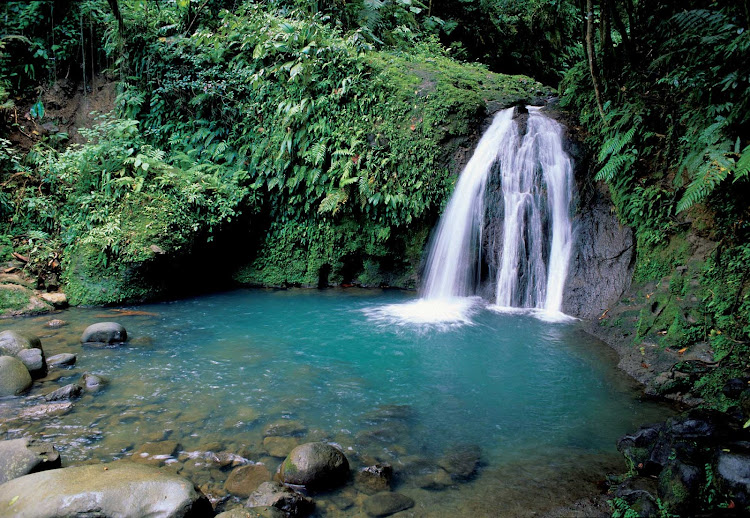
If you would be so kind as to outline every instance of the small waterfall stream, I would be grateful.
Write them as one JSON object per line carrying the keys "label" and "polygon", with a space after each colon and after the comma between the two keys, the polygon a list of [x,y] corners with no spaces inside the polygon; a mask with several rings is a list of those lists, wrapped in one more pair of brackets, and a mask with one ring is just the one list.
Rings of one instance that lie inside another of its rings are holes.
{"label": "small waterfall stream", "polygon": [[495,305],[506,308],[536,308],[552,313],[560,312],[573,238],[570,210],[573,188],[573,171],[571,158],[563,151],[563,128],[558,123],[542,114],[539,108],[529,107],[526,133],[522,136],[517,123],[513,120],[514,109],[503,110],[496,115],[457,182],[455,190],[438,225],[428,257],[422,296],[426,300],[441,300],[474,295],[480,283],[486,190],[488,178],[493,171],[499,171],[502,194],[502,226],[493,238],[494,245],[488,253],[497,253],[497,271],[495,280]]}

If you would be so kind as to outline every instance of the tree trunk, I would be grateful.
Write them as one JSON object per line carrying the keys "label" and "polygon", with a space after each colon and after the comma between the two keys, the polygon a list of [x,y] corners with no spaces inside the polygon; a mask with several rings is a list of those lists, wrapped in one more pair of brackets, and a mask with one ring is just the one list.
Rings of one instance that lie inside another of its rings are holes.
{"label": "tree trunk", "polygon": [[588,57],[589,69],[592,80],[597,106],[602,120],[605,120],[601,96],[599,77],[596,65],[595,55],[594,34],[594,13],[593,0],[587,0],[586,7],[586,50]]}

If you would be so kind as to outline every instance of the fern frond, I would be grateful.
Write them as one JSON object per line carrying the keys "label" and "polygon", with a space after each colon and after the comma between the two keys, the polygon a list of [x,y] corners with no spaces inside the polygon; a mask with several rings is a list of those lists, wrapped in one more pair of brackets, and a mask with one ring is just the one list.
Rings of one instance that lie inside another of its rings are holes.
{"label": "fern frond", "polygon": [[619,154],[613,155],[596,175],[594,180],[609,182],[618,174],[623,170],[624,170],[635,162],[635,155],[629,153],[627,154]]}
{"label": "fern frond", "polygon": [[329,212],[334,214],[338,211],[340,206],[348,200],[348,193],[343,189],[339,189],[329,193],[321,202],[318,208],[318,213],[321,214]]}
{"label": "fern frond", "polygon": [[605,141],[598,156],[598,161],[602,162],[610,155],[616,155],[627,145],[631,142],[636,132],[636,126],[629,128],[629,130],[623,134],[617,133]]}

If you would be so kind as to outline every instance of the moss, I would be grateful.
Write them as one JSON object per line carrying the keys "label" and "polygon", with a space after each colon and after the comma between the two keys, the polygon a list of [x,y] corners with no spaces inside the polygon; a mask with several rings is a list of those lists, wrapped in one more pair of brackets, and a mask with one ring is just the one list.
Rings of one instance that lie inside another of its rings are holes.
{"label": "moss", "polygon": [[23,310],[28,307],[30,303],[31,295],[29,291],[19,286],[10,286],[4,285],[0,287],[0,315],[9,315]]}

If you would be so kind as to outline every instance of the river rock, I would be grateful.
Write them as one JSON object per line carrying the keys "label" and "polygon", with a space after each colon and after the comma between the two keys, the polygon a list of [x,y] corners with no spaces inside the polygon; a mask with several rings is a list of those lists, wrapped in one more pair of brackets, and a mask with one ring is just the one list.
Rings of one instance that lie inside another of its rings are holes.
{"label": "river rock", "polygon": [[268,424],[264,430],[264,437],[277,436],[297,436],[302,435],[308,430],[303,424],[296,421],[283,420]]}
{"label": "river rock", "polygon": [[112,322],[101,322],[88,326],[84,331],[81,338],[81,342],[87,344],[115,344],[127,341],[127,333],[124,327],[118,323]]}
{"label": "river rock", "polygon": [[295,448],[284,461],[280,468],[281,480],[285,483],[299,485],[312,489],[327,489],[341,485],[347,480],[350,470],[348,460],[341,451],[334,447],[324,443],[317,442],[303,444]]}
{"label": "river rock", "polygon": [[51,444],[43,443],[27,438],[0,441],[0,485],[8,481],[28,474],[60,467],[61,462],[59,454]]}
{"label": "river rock", "polygon": [[264,482],[250,496],[246,504],[246,508],[257,508],[272,507],[284,512],[288,517],[301,517],[306,516],[312,512],[314,508],[314,502],[309,498],[295,491],[276,482]]}
{"label": "river rock", "polygon": [[381,492],[366,498],[363,503],[363,507],[366,513],[372,517],[382,517],[391,515],[410,508],[414,506],[414,500],[407,496],[399,493],[385,492]]}
{"label": "river rock", "polygon": [[447,471],[454,480],[466,480],[473,476],[478,468],[481,457],[481,449],[475,445],[461,445],[451,449],[438,461],[438,465]]}
{"label": "river rock", "polygon": [[54,401],[69,400],[75,399],[81,396],[84,388],[77,384],[69,384],[49,393],[44,396],[46,401],[50,402]]}
{"label": "river rock", "polygon": [[60,319],[53,319],[45,323],[45,327],[47,327],[53,329],[57,329],[65,326],[69,324],[65,321]]}
{"label": "river rock", "polygon": [[38,337],[28,335],[24,335],[12,330],[7,330],[0,333],[0,355],[17,356],[19,352],[25,349],[42,349],[41,343]]}
{"label": "river rock", "polygon": [[424,489],[433,490],[442,490],[453,485],[454,483],[450,474],[442,468],[439,468],[432,472],[418,476],[415,480],[415,485]]}
{"label": "river rock", "polygon": [[723,451],[718,454],[716,464],[716,475],[722,492],[727,493],[739,508],[747,510],[750,506],[750,454],[732,453]]}
{"label": "river rock", "polygon": [[225,490],[234,495],[241,497],[249,497],[264,482],[271,480],[271,475],[265,465],[261,464],[251,464],[235,468],[229,475],[224,485]]}
{"label": "river rock", "polygon": [[212,516],[213,511],[209,502],[188,480],[176,475],[166,473],[152,467],[121,461],[111,463],[77,466],[30,474],[10,481],[0,486],[0,508],[12,515],[40,518],[49,518],[65,516],[95,516],[100,517],[131,516],[169,517],[180,518]]}
{"label": "river rock", "polygon": [[270,436],[263,439],[263,446],[271,457],[283,458],[287,457],[292,450],[299,445],[299,441],[293,437],[282,437]]}
{"label": "river rock", "polygon": [[87,392],[97,392],[103,388],[107,384],[107,380],[104,377],[90,373],[86,372],[81,375],[81,378],[79,382],[82,386]]}
{"label": "river rock", "polygon": [[177,441],[171,440],[164,440],[162,441],[148,442],[141,445],[132,455],[131,460],[138,463],[146,464],[158,467],[164,465],[165,461],[176,456],[180,446]]}
{"label": "river rock", "polygon": [[671,459],[665,466],[659,475],[658,482],[658,496],[667,506],[671,512],[681,516],[695,508],[695,504],[701,489],[703,469],[683,462],[677,459]]}
{"label": "river rock", "polygon": [[75,364],[77,360],[77,355],[70,353],[62,353],[50,357],[46,359],[47,367],[64,367],[71,366]]}
{"label": "river rock", "polygon": [[217,514],[215,518],[286,518],[289,516],[278,508],[265,506],[267,507],[240,508],[236,508]]}
{"label": "river rock", "polygon": [[31,375],[25,365],[19,360],[12,356],[0,356],[0,397],[17,395],[28,389],[32,383]]}
{"label": "river rock", "polygon": [[26,366],[33,379],[37,379],[46,376],[48,370],[44,355],[43,350],[39,348],[34,348],[30,349],[25,349],[19,352],[16,357]]}
{"label": "river rock", "polygon": [[37,405],[22,409],[19,413],[18,417],[25,420],[35,420],[67,414],[73,407],[73,403],[67,401],[65,402],[54,402]]}
{"label": "river rock", "polygon": [[362,468],[357,472],[356,479],[358,485],[363,487],[367,490],[373,492],[380,492],[389,490],[393,474],[393,467],[389,464],[377,464]]}

